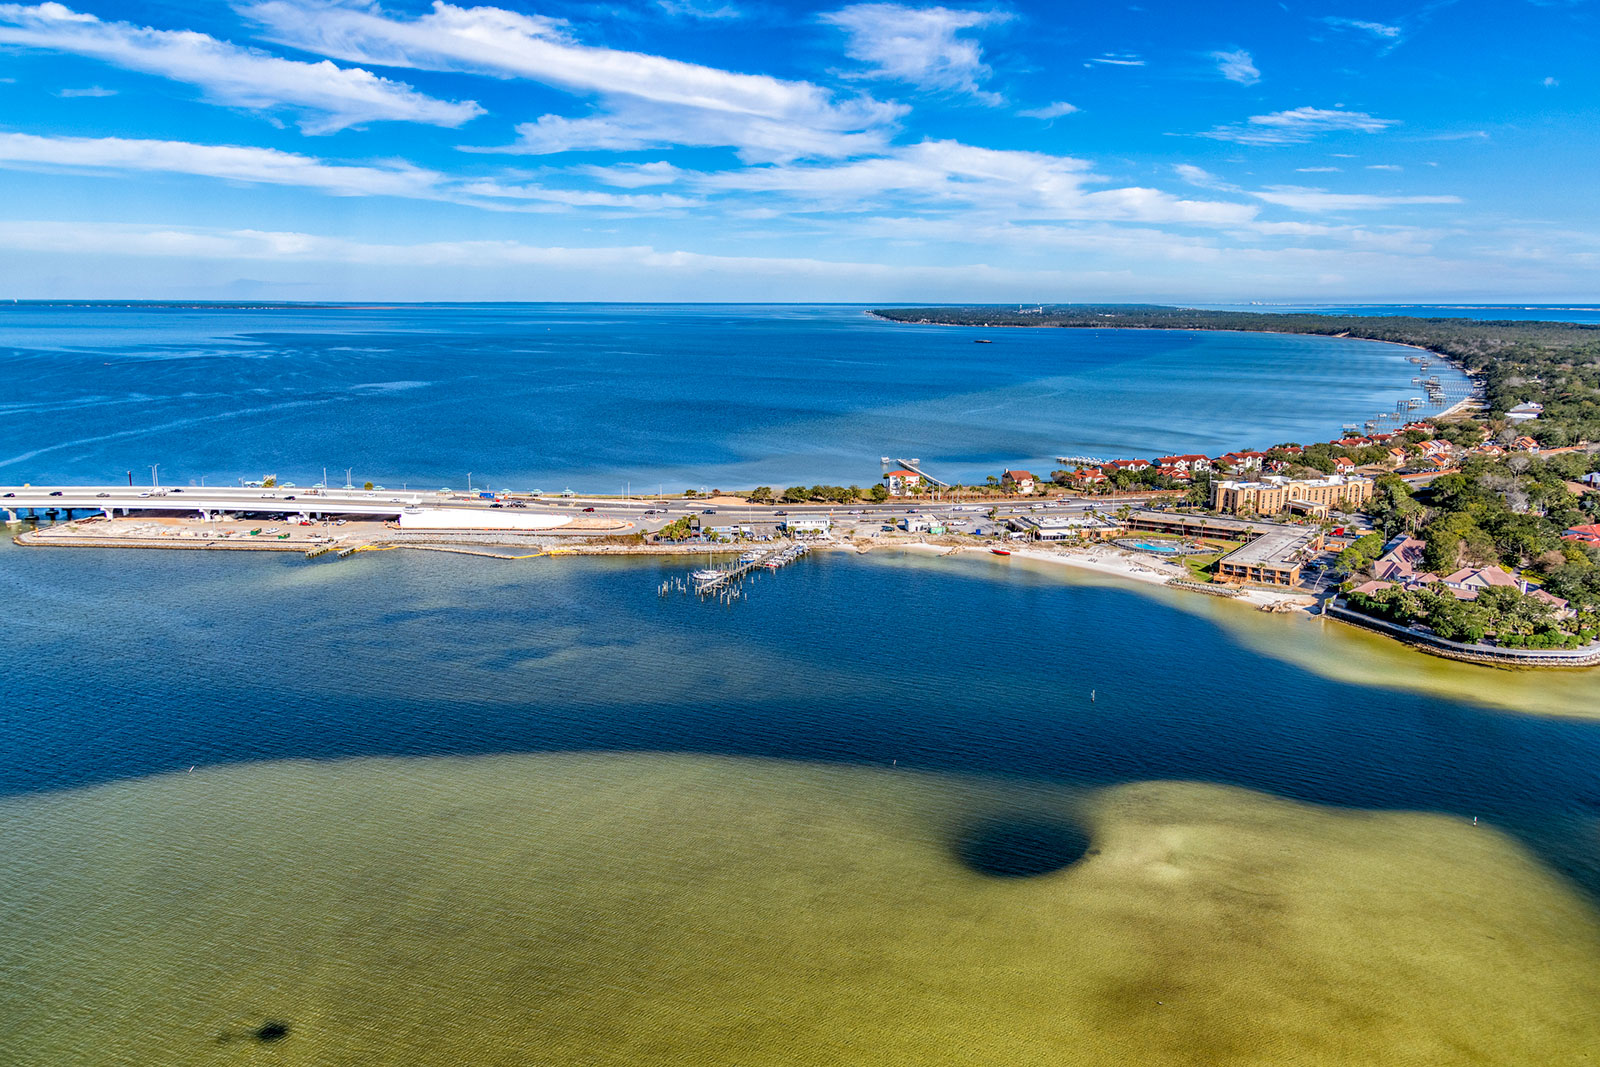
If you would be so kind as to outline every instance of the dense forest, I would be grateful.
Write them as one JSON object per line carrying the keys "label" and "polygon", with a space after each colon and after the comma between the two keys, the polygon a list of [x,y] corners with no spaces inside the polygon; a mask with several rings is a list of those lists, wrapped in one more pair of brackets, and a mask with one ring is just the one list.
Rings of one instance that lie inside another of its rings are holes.
{"label": "dense forest", "polygon": [[1538,321],[1483,321],[1467,319],[1211,311],[1152,305],[1046,305],[1022,308],[1007,306],[880,308],[872,313],[899,323],[1012,327],[1225,330],[1345,336],[1411,345],[1437,352],[1471,372],[1483,385],[1491,418],[1530,400],[1546,405],[1543,417],[1525,427],[1544,447],[1559,447],[1583,441],[1600,441],[1600,326]]}

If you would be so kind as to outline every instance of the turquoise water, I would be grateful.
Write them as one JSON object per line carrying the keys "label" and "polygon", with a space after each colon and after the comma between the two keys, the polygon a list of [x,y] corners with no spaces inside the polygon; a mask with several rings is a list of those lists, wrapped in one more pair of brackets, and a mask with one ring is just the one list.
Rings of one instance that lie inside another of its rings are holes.
{"label": "turquoise water", "polygon": [[[311,308],[0,305],[0,379],[16,386],[0,399],[0,482],[147,481],[155,464],[165,485],[228,482],[272,473],[303,486],[346,476],[393,486],[484,486],[608,492],[876,482],[882,456],[917,458],[944,480],[978,482],[1008,466],[1050,471],[1057,455],[1123,456],[1221,452],[1336,436],[1342,423],[1373,418],[1416,392],[1409,349],[1349,339],[1155,331],[999,330],[979,346],[971,329],[890,325],[854,307],[475,305]],[[1460,376],[1440,367],[1452,396],[1466,390]]]}

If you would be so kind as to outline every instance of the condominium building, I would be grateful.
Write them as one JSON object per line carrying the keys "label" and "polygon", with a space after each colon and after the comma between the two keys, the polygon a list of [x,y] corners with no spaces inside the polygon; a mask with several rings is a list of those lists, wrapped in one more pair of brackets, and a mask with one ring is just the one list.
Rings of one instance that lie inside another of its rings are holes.
{"label": "condominium building", "polygon": [[1371,478],[1335,474],[1326,478],[1300,480],[1277,476],[1268,476],[1256,481],[1216,481],[1211,486],[1211,506],[1213,510],[1234,514],[1275,515],[1290,511],[1321,517],[1334,508],[1345,510],[1361,506],[1372,498],[1375,484]]}

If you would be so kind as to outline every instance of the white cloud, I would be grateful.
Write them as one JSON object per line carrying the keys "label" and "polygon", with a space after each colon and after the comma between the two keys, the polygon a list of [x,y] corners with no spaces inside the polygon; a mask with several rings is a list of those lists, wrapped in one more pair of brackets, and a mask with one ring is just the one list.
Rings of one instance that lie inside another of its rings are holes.
{"label": "white cloud", "polygon": [[1260,72],[1254,65],[1252,57],[1247,50],[1211,52],[1211,58],[1217,62],[1219,71],[1225,79],[1244,85],[1254,85],[1260,81]]}
{"label": "white cloud", "polygon": [[1309,166],[1305,167],[1296,168],[1296,173],[1336,173],[1343,172],[1341,168],[1333,166]]}
{"label": "white cloud", "polygon": [[740,18],[744,13],[731,4],[707,2],[703,0],[656,0],[657,6],[670,16],[706,20],[727,20]]}
{"label": "white cloud", "polygon": [[286,60],[255,49],[242,48],[197,32],[160,30],[121,22],[102,22],[93,15],[75,12],[56,2],[36,5],[0,4],[0,43],[83,55],[125,68],[197,86],[214,103],[265,111],[289,106],[308,113],[300,123],[307,132],[328,132],[368,121],[392,120],[455,127],[484,112],[475,102],[446,102],[419,93],[406,84],[378,77],[365,70],[341,68],[328,61],[313,63]]}
{"label": "white cloud", "polygon": [[1542,85],[1547,88],[1553,88],[1558,87],[1560,83],[1559,80],[1552,76],[1547,76],[1542,80]]}
{"label": "white cloud", "polygon": [[176,141],[111,138],[48,137],[0,132],[0,168],[26,169],[55,168],[89,171],[171,173],[239,182],[307,188],[338,196],[389,196],[454,203],[492,210],[558,210],[562,208],[593,208],[648,213],[679,209],[699,202],[686,197],[660,194],[619,194],[593,190],[556,188],[528,183],[509,183],[493,178],[456,178],[396,160],[376,165],[341,164],[269,148],[200,144]]}
{"label": "white cloud", "polygon": [[1190,164],[1183,163],[1174,165],[1173,169],[1180,179],[1191,185],[1198,187],[1231,192],[1239,191],[1237,187],[1200,167]]}
{"label": "white cloud", "polygon": [[1080,110],[1076,105],[1063,101],[1057,101],[1038,108],[1018,111],[1019,116],[1043,120],[1049,120],[1075,113]]}
{"label": "white cloud", "polygon": [[1247,204],[1183,199],[1155,189],[1136,187],[1093,189],[1104,181],[1092,174],[1085,160],[1033,152],[982,148],[951,141],[927,141],[894,149],[878,157],[830,165],[781,165],[685,177],[693,187],[712,192],[777,195],[793,201],[792,211],[860,211],[892,206],[887,197],[902,207],[908,200],[926,210],[969,212],[976,209],[1015,218],[1079,219],[1217,225],[1242,223],[1254,217],[1257,209]]}
{"label": "white cloud", "polygon": [[16,133],[0,134],[0,166],[48,166],[105,170],[179,173],[252,183],[307,187],[342,196],[387,195],[434,198],[441,175],[402,163],[384,167],[334,165],[303,155],[265,148],[198,144],[177,141],[110,138],[46,137]]}
{"label": "white cloud", "polygon": [[1214,127],[1198,136],[1250,145],[1280,145],[1306,143],[1324,134],[1347,132],[1377,133],[1399,124],[1398,120],[1378,118],[1366,113],[1332,109],[1321,109],[1307,106],[1248,118],[1245,123]]}
{"label": "white cloud", "polygon": [[553,114],[517,126],[518,141],[510,145],[486,147],[462,146],[464,152],[543,155],[582,150],[630,151],[678,146],[735,146],[742,160],[759,162],[786,161],[798,158],[856,156],[881,150],[888,140],[882,131],[838,131],[739,114],[623,101],[606,114],[572,119]]}
{"label": "white cloud", "polygon": [[1340,194],[1318,189],[1295,186],[1271,186],[1250,194],[1268,203],[1314,213],[1336,211],[1381,209],[1395,206],[1457,204],[1462,202],[1461,198],[1453,195],[1390,196],[1364,194]]}
{"label": "white cloud", "polygon": [[1333,28],[1364,33],[1380,39],[1393,40],[1400,38],[1403,30],[1396,26],[1365,20],[1333,16],[1326,16],[1321,21]]}
{"label": "white cloud", "polygon": [[1136,54],[1124,54],[1106,53],[1099,57],[1089,59],[1086,64],[1138,67],[1146,66],[1146,61]]}
{"label": "white cloud", "polygon": [[1383,171],[1398,172],[1404,169],[1402,165],[1388,164],[1375,164],[1371,165],[1367,165],[1365,169]]}
{"label": "white cloud", "polygon": [[991,10],[954,10],[943,7],[916,8],[894,3],[860,3],[820,17],[823,22],[843,29],[849,37],[845,52],[852,58],[872,66],[867,76],[895,79],[925,90],[968,94],[993,105],[1001,102],[999,97],[980,88],[992,71],[982,60],[979,42],[957,36],[961,31],[995,24],[1010,19],[1007,13]]}
{"label": "white cloud", "polygon": [[[244,9],[247,15],[266,25],[281,43],[357,62],[525,78],[574,92],[602,96],[608,114],[578,118],[549,115],[521,128],[522,140],[509,150],[539,153],[585,148],[629,149],[671,143],[735,146],[759,158],[792,158],[805,154],[842,154],[860,151],[864,142],[883,143],[882,131],[906,109],[863,96],[841,100],[812,83],[728,71],[653,55],[584,45],[573,40],[563,22],[489,7],[466,8],[435,0],[431,12],[412,19],[389,16],[377,7],[328,6],[308,0],[266,0]],[[795,149],[783,146],[783,130],[792,131]],[[686,133],[697,139],[676,141]]]}
{"label": "white cloud", "polygon": [[100,98],[118,95],[118,90],[105,88],[97,86],[82,88],[65,88],[57,91],[56,96],[67,99],[78,98]]}
{"label": "white cloud", "polygon": [[618,164],[607,166],[589,165],[577,167],[575,171],[608,185],[624,188],[635,188],[676,183],[685,172],[665,160],[650,163],[634,164]]}

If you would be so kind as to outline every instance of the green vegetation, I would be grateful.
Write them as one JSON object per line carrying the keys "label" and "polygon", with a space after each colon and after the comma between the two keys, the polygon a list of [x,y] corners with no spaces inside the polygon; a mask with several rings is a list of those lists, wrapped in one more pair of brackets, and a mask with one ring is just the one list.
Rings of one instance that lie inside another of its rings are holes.
{"label": "green vegetation", "polygon": [[750,494],[747,498],[748,502],[756,504],[769,504],[773,502],[775,498],[773,491],[769,486],[757,486]]}
{"label": "green vegetation", "polygon": [[689,539],[694,533],[692,516],[682,516],[660,530],[658,536],[661,540],[679,541]]}

